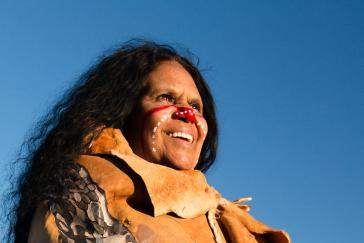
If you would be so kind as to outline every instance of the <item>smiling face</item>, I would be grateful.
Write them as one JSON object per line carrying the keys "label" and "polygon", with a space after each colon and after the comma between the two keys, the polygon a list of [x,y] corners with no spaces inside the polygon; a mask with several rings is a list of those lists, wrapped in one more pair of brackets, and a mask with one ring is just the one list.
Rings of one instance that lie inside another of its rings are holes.
{"label": "smiling face", "polygon": [[129,136],[128,139],[134,152],[141,157],[149,161],[171,167],[177,169],[193,169],[198,162],[201,150],[207,131],[207,124],[203,116],[202,111],[203,107],[202,100],[194,81],[190,74],[178,62],[172,61],[166,61],[159,64],[149,75],[147,81],[147,93],[142,97],[140,107],[136,116],[132,119],[133,125],[128,132]]}

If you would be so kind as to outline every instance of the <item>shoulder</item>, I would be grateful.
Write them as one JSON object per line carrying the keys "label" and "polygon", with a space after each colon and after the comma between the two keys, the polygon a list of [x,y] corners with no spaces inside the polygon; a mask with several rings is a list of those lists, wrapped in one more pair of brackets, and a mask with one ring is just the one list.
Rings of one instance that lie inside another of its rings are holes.
{"label": "shoulder", "polygon": [[245,204],[241,204],[240,200],[232,202],[222,198],[219,203],[217,216],[218,220],[223,226],[228,233],[229,237],[233,242],[244,239],[244,242],[256,242],[263,243],[267,242],[274,243],[289,243],[290,241],[289,235],[285,231],[281,230],[274,229],[264,224],[250,215],[247,211],[249,210],[249,206]]}
{"label": "shoulder", "polygon": [[38,207],[32,222],[29,238],[29,243],[42,242],[94,242],[97,238],[97,242],[103,242],[107,240],[107,242],[135,242],[134,238],[124,226],[118,221],[111,217],[107,209],[104,191],[93,181],[85,168],[75,163],[70,165],[69,170],[69,176],[64,179],[66,186],[65,193],[56,201],[44,203]]}
{"label": "shoulder", "polygon": [[133,194],[135,188],[134,183],[136,183],[132,180],[130,170],[125,163],[122,162],[121,159],[115,157],[111,155],[80,155],[76,163],[83,168],[87,173],[89,178],[92,178],[92,181],[105,191],[107,193],[117,193],[119,197],[127,197]]}
{"label": "shoulder", "polygon": [[43,204],[39,205],[35,212],[34,216],[32,220],[30,231],[28,239],[28,243],[39,243],[58,242],[58,238],[59,234],[58,229],[55,223],[55,218],[53,214],[49,211],[46,203],[41,203]]}

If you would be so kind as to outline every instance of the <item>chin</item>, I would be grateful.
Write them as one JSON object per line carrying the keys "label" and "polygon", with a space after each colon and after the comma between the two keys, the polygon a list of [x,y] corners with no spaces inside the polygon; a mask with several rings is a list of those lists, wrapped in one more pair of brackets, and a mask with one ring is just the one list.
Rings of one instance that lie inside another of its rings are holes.
{"label": "chin", "polygon": [[170,165],[168,166],[178,170],[193,170],[195,167],[197,163],[191,161],[195,161],[193,160],[189,160],[185,159],[187,160],[171,161],[168,164]]}

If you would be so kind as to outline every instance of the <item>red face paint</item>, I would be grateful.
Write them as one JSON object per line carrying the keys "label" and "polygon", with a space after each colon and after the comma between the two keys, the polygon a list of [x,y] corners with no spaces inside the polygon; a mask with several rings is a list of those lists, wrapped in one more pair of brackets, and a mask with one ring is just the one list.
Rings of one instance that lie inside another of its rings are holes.
{"label": "red face paint", "polygon": [[144,116],[144,121],[142,122],[145,122],[145,119],[150,115],[153,113],[163,110],[172,106],[176,107],[174,106],[176,105],[165,105],[167,106],[162,106],[154,108],[146,112]]}
{"label": "red face paint", "polygon": [[186,122],[195,123],[197,122],[196,115],[193,109],[189,107],[180,106],[174,105],[164,105],[166,106],[162,106],[154,108],[153,108],[145,113],[142,125],[142,129],[140,132],[140,139],[142,148],[144,152],[143,137],[142,133],[143,134],[145,123],[147,117],[156,112],[157,112],[161,111],[170,107],[175,107],[177,110],[172,114],[171,118],[174,119],[180,119],[186,121]]}
{"label": "red face paint", "polygon": [[197,120],[195,116],[194,110],[192,108],[188,107],[177,107],[177,111],[172,114],[172,118],[176,119],[180,119],[184,120],[188,122],[195,123],[197,122]]}
{"label": "red face paint", "polygon": [[154,108],[146,112],[143,123],[145,122],[146,118],[150,115],[154,113],[165,109],[170,107],[174,107],[177,108],[177,112],[176,110],[172,115],[172,118],[177,119],[183,119],[188,122],[195,123],[197,122],[196,115],[193,109],[189,107],[180,106],[174,105],[165,105],[167,106],[162,106]]}

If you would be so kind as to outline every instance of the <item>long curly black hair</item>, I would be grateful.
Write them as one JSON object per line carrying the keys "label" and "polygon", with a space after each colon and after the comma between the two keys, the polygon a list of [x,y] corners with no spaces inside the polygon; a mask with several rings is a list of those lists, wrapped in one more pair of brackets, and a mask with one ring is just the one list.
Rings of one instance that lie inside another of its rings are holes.
{"label": "long curly black hair", "polygon": [[140,99],[144,89],[147,76],[160,62],[170,60],[178,61],[190,74],[194,80],[203,101],[204,113],[209,129],[196,169],[205,172],[214,162],[216,155],[218,137],[215,111],[213,98],[205,81],[197,67],[192,62],[190,58],[181,55],[171,46],[158,44],[150,41],[133,40],[126,43],[102,59],[81,76],[78,82],[58,101],[50,112],[42,118],[36,127],[33,135],[24,143],[27,147],[26,156],[19,159],[26,167],[17,180],[17,187],[13,194],[19,199],[13,210],[13,220],[8,241],[14,236],[15,242],[27,242],[31,221],[36,207],[45,200],[51,201],[56,200],[63,193],[64,187],[63,179],[67,176],[66,164],[78,157],[84,148],[83,138],[101,126],[117,128],[124,130],[130,116]]}

